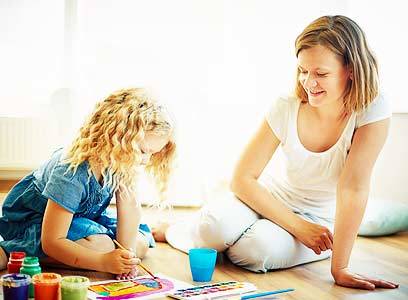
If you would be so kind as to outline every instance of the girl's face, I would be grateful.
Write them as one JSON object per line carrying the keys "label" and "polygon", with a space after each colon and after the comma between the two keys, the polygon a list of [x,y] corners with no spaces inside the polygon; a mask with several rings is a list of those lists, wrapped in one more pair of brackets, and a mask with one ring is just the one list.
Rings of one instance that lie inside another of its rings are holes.
{"label": "girl's face", "polygon": [[299,80],[307,94],[310,105],[317,107],[337,102],[337,100],[342,100],[349,80],[350,80],[350,71],[344,66],[341,58],[326,47],[319,45],[310,48],[301,50],[298,55]]}
{"label": "girl's face", "polygon": [[141,142],[139,146],[142,153],[142,163],[140,164],[147,164],[150,158],[153,154],[161,151],[165,145],[169,142],[171,136],[167,135],[159,135],[151,132],[147,132],[144,138]]}

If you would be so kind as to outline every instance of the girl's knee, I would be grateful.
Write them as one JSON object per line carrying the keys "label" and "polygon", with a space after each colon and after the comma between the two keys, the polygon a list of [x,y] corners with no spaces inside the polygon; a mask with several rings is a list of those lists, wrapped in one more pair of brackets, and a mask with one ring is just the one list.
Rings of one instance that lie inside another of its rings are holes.
{"label": "girl's knee", "polygon": [[103,252],[105,253],[113,251],[115,248],[113,241],[108,235],[104,234],[94,234],[96,235],[91,235],[81,240],[80,240],[76,242],[88,248],[92,249],[96,251]]}
{"label": "girl's knee", "polygon": [[6,269],[8,261],[8,258],[6,252],[2,249],[4,248],[0,247],[0,270]]}
{"label": "girl's knee", "polygon": [[149,248],[149,244],[147,240],[143,235],[144,234],[139,234],[136,241],[136,253],[137,257],[141,259],[144,258]]}

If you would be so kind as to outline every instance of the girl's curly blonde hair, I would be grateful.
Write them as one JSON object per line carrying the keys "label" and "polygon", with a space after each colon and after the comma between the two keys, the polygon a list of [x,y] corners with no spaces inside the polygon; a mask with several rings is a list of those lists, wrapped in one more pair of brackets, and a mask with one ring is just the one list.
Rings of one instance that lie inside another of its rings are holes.
{"label": "girl's curly blonde hair", "polygon": [[[86,161],[99,168],[105,184],[115,190],[121,185],[134,190],[136,181],[137,171],[136,167],[140,165],[142,159],[139,145],[147,132],[171,136],[173,127],[167,111],[150,97],[143,88],[131,88],[117,91],[113,93],[104,100],[98,103],[89,118],[81,128],[77,137],[67,151],[66,162],[70,164],[70,169],[75,172],[80,164]],[[160,152],[154,153],[146,167],[147,171],[153,175],[162,199],[166,190],[176,147],[175,143],[170,139]]]}

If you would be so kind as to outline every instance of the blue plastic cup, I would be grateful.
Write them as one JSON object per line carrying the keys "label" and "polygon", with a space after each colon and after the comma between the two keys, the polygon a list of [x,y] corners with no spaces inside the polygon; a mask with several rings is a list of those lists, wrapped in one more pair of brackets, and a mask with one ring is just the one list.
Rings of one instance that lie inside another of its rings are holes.
{"label": "blue plastic cup", "polygon": [[194,248],[189,250],[189,257],[190,267],[192,275],[193,281],[200,282],[207,282],[211,281],[215,266],[216,262],[217,255],[217,251],[215,249],[207,248]]}

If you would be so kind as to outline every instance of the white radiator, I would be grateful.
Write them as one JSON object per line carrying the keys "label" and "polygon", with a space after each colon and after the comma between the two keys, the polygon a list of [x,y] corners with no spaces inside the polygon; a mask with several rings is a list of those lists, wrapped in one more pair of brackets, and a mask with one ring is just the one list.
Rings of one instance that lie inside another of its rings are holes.
{"label": "white radiator", "polygon": [[41,119],[34,118],[12,117],[0,117],[0,179],[15,179],[21,177],[22,173],[26,173],[40,165],[43,161],[47,159],[56,146],[56,128],[51,122]]}

